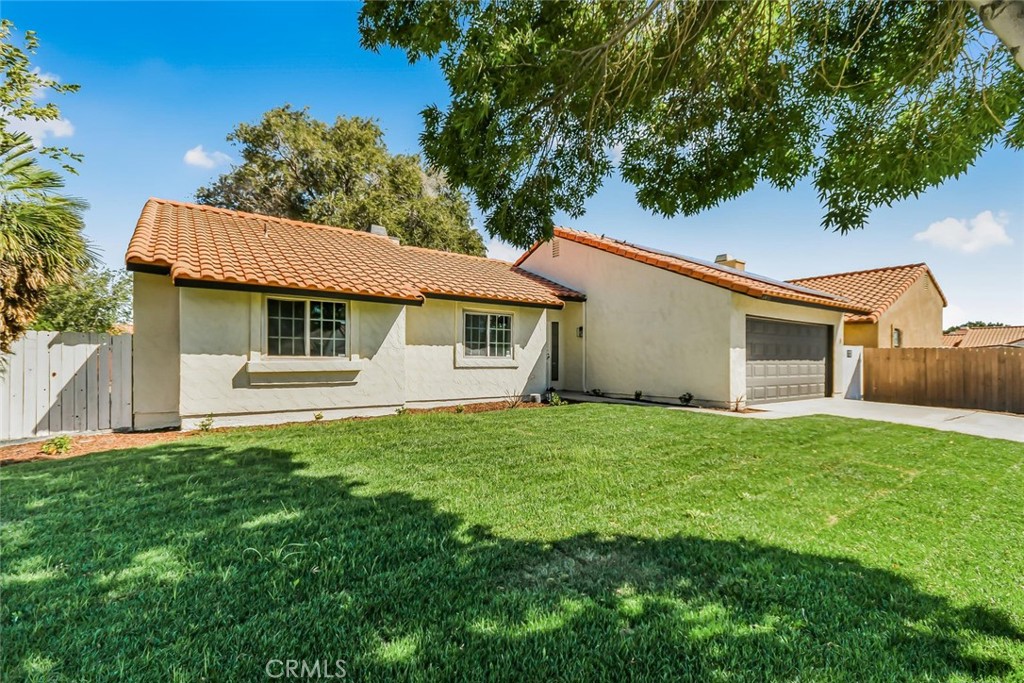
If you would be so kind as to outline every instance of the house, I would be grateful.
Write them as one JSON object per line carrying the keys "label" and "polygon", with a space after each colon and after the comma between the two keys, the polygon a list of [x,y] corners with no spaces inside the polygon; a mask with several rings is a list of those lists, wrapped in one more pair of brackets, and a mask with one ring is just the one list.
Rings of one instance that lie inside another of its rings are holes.
{"label": "house", "polygon": [[126,255],[127,266],[134,274],[134,428],[194,427],[208,415],[219,425],[267,423],[386,413],[403,406],[425,407],[493,400],[556,389],[581,391],[593,388],[630,396],[638,389],[650,397],[675,401],[685,391],[712,405],[832,395],[838,389],[844,313],[866,313],[868,309],[837,296],[744,272],[738,264],[712,264],[561,228],[552,241],[533,247],[516,264],[401,245],[381,231],[363,232],[152,198],[144,206]]}
{"label": "house", "polygon": [[1024,326],[993,326],[972,328],[968,327],[958,329],[951,333],[943,336],[943,346],[951,348],[974,348],[1000,346],[1009,346],[1024,347]]}
{"label": "house", "polygon": [[938,347],[943,345],[942,324],[942,310],[948,303],[933,274],[925,263],[886,267],[796,279],[789,282],[840,296],[869,309],[868,313],[850,313],[845,316],[846,344],[875,348],[920,347]]}

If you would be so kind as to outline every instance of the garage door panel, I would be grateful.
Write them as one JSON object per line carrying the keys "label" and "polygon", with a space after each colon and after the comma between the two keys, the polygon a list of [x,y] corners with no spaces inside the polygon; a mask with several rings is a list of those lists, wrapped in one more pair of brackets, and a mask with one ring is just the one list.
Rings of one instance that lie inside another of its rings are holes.
{"label": "garage door panel", "polygon": [[748,318],[746,323],[747,337],[747,358],[746,367],[748,403],[824,397],[826,387],[829,345],[829,335],[827,326],[796,323],[755,318]]}

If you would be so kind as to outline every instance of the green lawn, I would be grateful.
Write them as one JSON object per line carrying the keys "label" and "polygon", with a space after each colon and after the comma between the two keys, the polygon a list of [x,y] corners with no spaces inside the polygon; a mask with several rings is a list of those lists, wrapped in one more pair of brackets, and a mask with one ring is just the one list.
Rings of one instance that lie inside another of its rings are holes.
{"label": "green lawn", "polygon": [[1024,680],[1024,448],[1017,444],[908,427],[822,417],[764,421],[623,406],[582,405],[478,414],[426,414],[198,436],[157,446],[0,469],[2,680],[264,681],[267,660],[331,660],[343,659],[346,680],[676,680],[715,681]]}

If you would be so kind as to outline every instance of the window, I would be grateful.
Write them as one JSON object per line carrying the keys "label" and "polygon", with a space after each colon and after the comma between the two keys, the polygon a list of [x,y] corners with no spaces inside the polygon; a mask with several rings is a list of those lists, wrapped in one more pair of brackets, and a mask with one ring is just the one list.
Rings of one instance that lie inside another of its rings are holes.
{"label": "window", "polygon": [[898,328],[893,328],[892,335],[892,347],[897,348],[901,347],[902,343],[902,331]]}
{"label": "window", "polygon": [[346,304],[339,302],[284,299],[267,299],[267,355],[272,356],[297,356],[334,357],[346,355]]}
{"label": "window", "polygon": [[464,338],[465,356],[470,357],[499,358],[512,358],[512,316],[507,314],[496,314],[470,313],[466,312],[464,319]]}

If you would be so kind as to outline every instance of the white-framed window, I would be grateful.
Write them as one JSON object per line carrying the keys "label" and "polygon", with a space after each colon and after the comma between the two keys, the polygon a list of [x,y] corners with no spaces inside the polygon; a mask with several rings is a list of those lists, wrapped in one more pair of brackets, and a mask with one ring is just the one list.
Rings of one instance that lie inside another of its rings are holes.
{"label": "white-framed window", "polygon": [[513,355],[512,332],[512,315],[504,313],[493,313],[465,311],[463,315],[463,333],[464,355],[468,358],[488,358],[511,359]]}
{"label": "white-framed window", "polygon": [[272,357],[342,357],[347,355],[347,318],[348,308],[345,302],[268,297],[266,301],[266,354]]}

